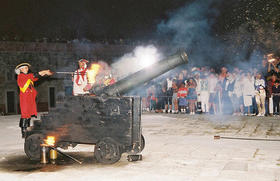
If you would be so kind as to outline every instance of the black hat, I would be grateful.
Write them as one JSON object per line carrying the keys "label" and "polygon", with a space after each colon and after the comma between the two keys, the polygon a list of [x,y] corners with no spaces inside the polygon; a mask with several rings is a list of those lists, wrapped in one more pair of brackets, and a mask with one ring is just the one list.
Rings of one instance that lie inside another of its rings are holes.
{"label": "black hat", "polygon": [[20,69],[25,66],[28,66],[30,69],[31,65],[28,63],[22,63],[18,65],[17,65],[15,69],[15,72],[18,76],[20,73]]}

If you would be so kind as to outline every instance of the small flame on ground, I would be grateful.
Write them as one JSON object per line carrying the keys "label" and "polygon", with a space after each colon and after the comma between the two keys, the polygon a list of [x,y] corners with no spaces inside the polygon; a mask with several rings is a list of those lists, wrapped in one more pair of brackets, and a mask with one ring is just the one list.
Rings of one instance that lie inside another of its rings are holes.
{"label": "small flame on ground", "polygon": [[54,146],[55,144],[55,137],[53,136],[47,136],[47,139],[43,140],[46,142],[44,143],[50,146]]}
{"label": "small flame on ground", "polygon": [[99,72],[101,66],[98,64],[91,64],[91,65],[88,71],[88,80],[90,84],[94,84],[96,81],[96,77]]}

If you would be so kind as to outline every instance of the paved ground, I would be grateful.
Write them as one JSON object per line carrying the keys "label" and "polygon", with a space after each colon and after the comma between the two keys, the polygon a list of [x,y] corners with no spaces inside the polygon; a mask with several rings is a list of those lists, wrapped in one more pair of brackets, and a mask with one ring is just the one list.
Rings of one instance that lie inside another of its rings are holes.
{"label": "paved ground", "polygon": [[58,165],[49,165],[43,166],[38,163],[29,161],[26,157],[23,150],[23,145],[24,141],[20,138],[20,131],[18,127],[17,128],[19,116],[0,116],[1,135],[0,140],[1,145],[0,154],[0,181],[5,180],[118,180],[156,180],[209,181],[213,180],[224,181],[242,180],[263,181],[280,181],[280,141],[259,141],[237,140],[222,139],[218,140],[213,139],[214,135],[237,137],[280,139],[280,117],[254,117],[194,115],[195,116],[185,115],[154,114],[143,114],[142,119],[143,133],[146,140],[146,146],[143,152],[143,160],[136,162],[128,162],[124,153],[120,161],[112,165],[104,165],[97,163],[93,156],[93,146],[81,145],[67,151],[68,153],[83,161],[83,165],[76,164],[66,159],[60,158]]}

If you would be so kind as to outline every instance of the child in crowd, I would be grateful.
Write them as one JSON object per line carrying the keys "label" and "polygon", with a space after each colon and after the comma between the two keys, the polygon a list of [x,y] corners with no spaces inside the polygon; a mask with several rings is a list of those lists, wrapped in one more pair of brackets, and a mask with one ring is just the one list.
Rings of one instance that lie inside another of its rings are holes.
{"label": "child in crowd", "polygon": [[196,87],[196,83],[194,79],[190,78],[188,81],[188,90],[187,99],[189,104],[190,114],[190,115],[194,115],[195,113],[195,106],[197,99]]}
{"label": "child in crowd", "polygon": [[172,77],[168,77],[170,78],[167,78],[165,83],[166,91],[165,105],[165,109],[166,113],[172,113],[172,98],[173,94],[172,85]]}
{"label": "child in crowd", "polygon": [[273,111],[274,115],[279,115],[279,110],[280,94],[280,86],[279,86],[280,84],[278,80],[276,81],[275,82],[272,88],[273,102]]}
{"label": "child in crowd", "polygon": [[181,82],[180,87],[178,90],[178,93],[177,93],[179,108],[181,112],[182,113],[186,113],[187,102],[186,98],[188,91],[188,89],[183,82],[182,84]]}
{"label": "child in crowd", "polygon": [[157,103],[156,98],[156,93],[155,86],[151,86],[148,90],[148,100],[150,104],[149,105],[149,111],[156,110],[156,101]]}
{"label": "child in crowd", "polygon": [[172,84],[172,89],[173,93],[172,100],[172,104],[173,108],[172,109],[172,113],[173,113],[177,114],[178,112],[178,103],[177,94],[178,90],[177,81],[176,79],[173,79]]}

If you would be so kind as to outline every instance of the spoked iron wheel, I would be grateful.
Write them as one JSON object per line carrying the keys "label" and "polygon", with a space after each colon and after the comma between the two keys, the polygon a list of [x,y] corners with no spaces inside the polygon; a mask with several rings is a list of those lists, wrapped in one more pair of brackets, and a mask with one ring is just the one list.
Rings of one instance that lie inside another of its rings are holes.
{"label": "spoked iron wheel", "polygon": [[105,138],[98,141],[98,142],[95,147],[94,154],[98,162],[108,164],[112,164],[120,160],[121,156],[120,146],[119,145],[116,141],[111,138]]}
{"label": "spoked iron wheel", "polygon": [[33,134],[29,136],[25,139],[24,148],[24,150],[26,154],[30,160],[36,160],[36,161],[40,160],[40,146],[43,142],[43,136],[40,134]]}

